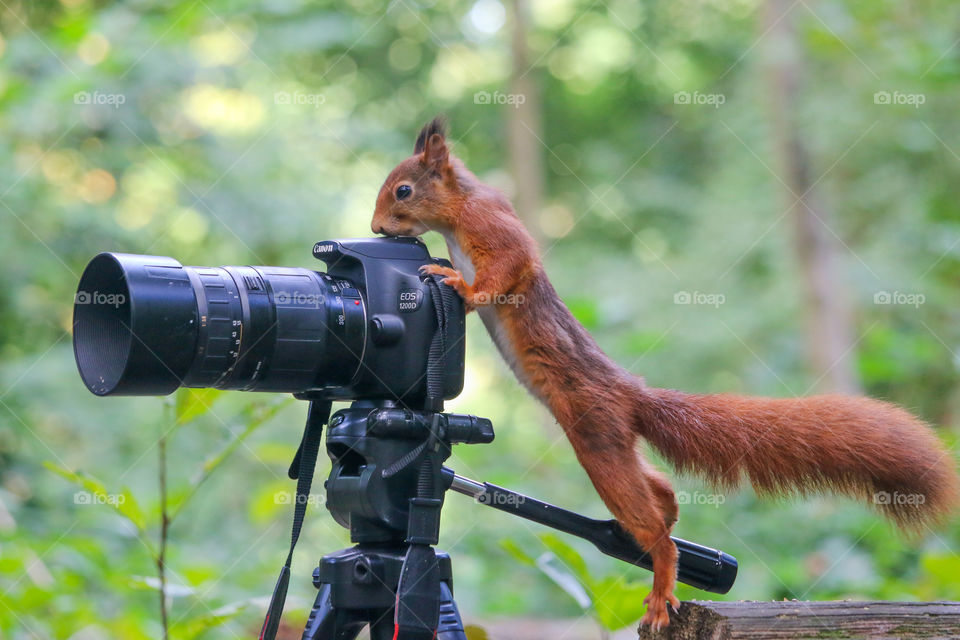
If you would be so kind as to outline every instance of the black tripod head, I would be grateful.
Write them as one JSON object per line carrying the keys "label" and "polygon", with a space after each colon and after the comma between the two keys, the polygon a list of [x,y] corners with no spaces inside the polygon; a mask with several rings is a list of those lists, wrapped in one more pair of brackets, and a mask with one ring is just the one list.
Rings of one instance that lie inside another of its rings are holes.
{"label": "black tripod head", "polygon": [[[490,443],[495,438],[490,420],[467,415],[410,410],[398,407],[392,402],[359,401],[331,416],[326,438],[326,449],[333,465],[325,485],[327,509],[339,524],[349,529],[352,542],[404,542],[411,530],[422,530],[434,522],[410,522],[412,498],[430,499],[427,494],[441,499],[450,483],[439,466],[435,470],[430,457],[441,463],[449,457],[451,445],[461,443]],[[429,512],[415,508],[413,512],[422,516]]]}
{"label": "black tripod head", "polygon": [[[398,408],[391,402],[375,403],[363,400],[337,413],[331,419],[326,442],[327,452],[333,464],[326,484],[327,508],[338,523],[349,529],[354,543],[402,541],[411,529],[421,529],[424,523],[411,523],[411,502],[425,486],[434,491],[451,489],[474,498],[476,502],[591,541],[602,553],[652,571],[652,560],[616,520],[594,520],[492,484],[473,481],[458,475],[446,467],[432,467],[428,478],[423,475],[423,462],[428,453],[426,443],[431,437],[440,462],[449,458],[451,444],[492,443],[495,431],[490,420],[470,415],[416,411]],[[674,537],[679,552],[678,581],[707,591],[724,594],[733,586],[737,572],[737,560],[726,553]]]}

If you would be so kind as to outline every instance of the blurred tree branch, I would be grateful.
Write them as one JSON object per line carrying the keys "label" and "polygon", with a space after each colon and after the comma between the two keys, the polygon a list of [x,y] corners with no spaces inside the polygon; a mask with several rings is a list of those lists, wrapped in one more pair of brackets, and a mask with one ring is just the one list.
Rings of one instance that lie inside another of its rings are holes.
{"label": "blurred tree branch", "polygon": [[168,510],[167,489],[167,461],[166,457],[167,441],[167,434],[163,433],[158,440],[158,478],[160,497],[160,537],[158,553],[156,559],[159,582],[160,611],[164,640],[169,639],[169,624],[167,606],[166,556],[170,519]]}

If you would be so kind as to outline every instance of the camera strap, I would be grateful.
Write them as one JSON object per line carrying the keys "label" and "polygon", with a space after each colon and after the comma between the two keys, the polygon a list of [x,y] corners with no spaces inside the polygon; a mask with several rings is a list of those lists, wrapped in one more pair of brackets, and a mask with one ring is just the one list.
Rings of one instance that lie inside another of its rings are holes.
{"label": "camera strap", "polygon": [[305,429],[298,451],[288,472],[289,478],[297,480],[295,507],[289,552],[278,578],[258,640],[275,640],[285,601],[289,584],[292,556],[302,528],[321,441],[323,427],[329,420],[332,402],[328,400],[319,401],[315,400],[310,403]]}
{"label": "camera strap", "polygon": [[445,385],[447,345],[446,346],[447,322],[455,313],[454,308],[458,295],[452,287],[442,284],[441,278],[431,275],[424,280],[430,289],[437,322],[437,328],[431,341],[428,354],[426,377],[427,403],[427,410],[442,411],[442,407]]}
{"label": "camera strap", "polygon": [[440,413],[435,413],[423,448],[424,452],[418,472],[417,495],[411,499],[406,541],[409,545],[405,554],[397,589],[394,613],[394,638],[405,640],[433,640],[439,623],[441,581],[439,567],[434,546],[438,542],[440,512],[443,502],[443,488],[438,485],[442,461],[439,450]]}

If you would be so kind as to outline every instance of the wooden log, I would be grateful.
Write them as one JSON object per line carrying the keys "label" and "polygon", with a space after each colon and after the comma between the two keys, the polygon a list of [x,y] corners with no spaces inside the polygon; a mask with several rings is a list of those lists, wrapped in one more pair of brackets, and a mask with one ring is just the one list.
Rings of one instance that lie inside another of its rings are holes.
{"label": "wooden log", "polygon": [[656,633],[645,627],[639,630],[639,640],[707,640],[864,639],[874,640],[947,639],[960,638],[960,602],[913,602],[845,601],[812,602],[795,601],[760,602],[752,601],[730,602],[695,601],[682,603],[678,613],[672,614],[670,626]]}

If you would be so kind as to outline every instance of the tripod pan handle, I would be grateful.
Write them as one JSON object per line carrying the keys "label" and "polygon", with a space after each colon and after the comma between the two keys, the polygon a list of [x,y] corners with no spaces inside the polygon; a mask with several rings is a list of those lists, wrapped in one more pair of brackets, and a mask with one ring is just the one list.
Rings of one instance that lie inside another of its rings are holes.
{"label": "tripod pan handle", "polygon": [[[443,471],[452,490],[472,497],[479,503],[587,540],[605,554],[652,571],[652,559],[621,526],[616,520],[595,520],[489,483],[480,483],[458,475],[445,467]],[[728,592],[736,579],[738,564],[735,558],[721,551],[677,538],[672,538],[678,549],[678,581],[706,591],[723,594]]]}

